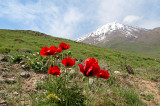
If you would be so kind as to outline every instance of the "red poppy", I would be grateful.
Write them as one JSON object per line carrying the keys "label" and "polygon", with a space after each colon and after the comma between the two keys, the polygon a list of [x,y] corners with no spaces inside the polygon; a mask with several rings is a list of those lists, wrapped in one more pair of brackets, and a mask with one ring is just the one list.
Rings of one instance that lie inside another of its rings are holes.
{"label": "red poppy", "polygon": [[57,53],[58,48],[56,46],[52,46],[49,48],[54,55],[56,51]]}
{"label": "red poppy", "polygon": [[[51,46],[50,48],[46,47],[43,47],[40,52],[40,55],[45,56],[51,55],[55,55],[55,52],[58,52],[58,48],[55,46]],[[60,50],[59,51],[60,53]]]}
{"label": "red poppy", "polygon": [[109,77],[109,72],[108,71],[100,70],[100,71],[97,75],[97,77],[102,77],[100,78],[108,79]]}
{"label": "red poppy", "polygon": [[98,64],[98,59],[97,61],[93,58],[89,58],[87,59],[86,59],[84,63],[85,63],[85,66],[81,65],[83,64],[78,64],[79,68],[80,66],[80,70],[84,75],[85,76],[93,76],[99,73],[100,69],[99,65]]}
{"label": "red poppy", "polygon": [[62,48],[58,48],[57,51],[59,53],[63,52],[62,51]]}
{"label": "red poppy", "polygon": [[62,60],[62,64],[64,64],[66,66],[71,66],[75,65],[75,59],[70,59],[72,58],[68,57]]}
{"label": "red poppy", "polygon": [[63,42],[59,44],[59,48],[63,48],[61,49],[64,50],[71,48],[70,47],[69,43],[67,46],[67,44]]}
{"label": "red poppy", "polygon": [[57,75],[61,75],[60,68],[56,66],[52,67],[50,65],[50,68],[48,74]]}

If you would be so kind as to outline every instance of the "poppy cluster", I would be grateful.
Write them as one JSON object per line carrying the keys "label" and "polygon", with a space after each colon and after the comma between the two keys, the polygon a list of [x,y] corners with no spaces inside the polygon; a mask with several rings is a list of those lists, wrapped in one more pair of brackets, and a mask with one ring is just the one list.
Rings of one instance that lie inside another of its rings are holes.
{"label": "poppy cluster", "polygon": [[[84,65],[80,64],[77,65],[79,66],[81,73],[82,71],[83,75],[88,77],[87,84],[87,91],[86,89],[87,95],[87,103],[86,101],[87,106],[88,106],[88,97],[89,99],[88,92],[89,80],[89,76],[96,76],[101,78],[108,79],[109,77],[109,72],[107,71],[101,70],[99,65],[98,64],[98,60],[96,60],[93,58],[89,58],[84,61]],[[59,48],[55,46],[52,46],[48,48],[49,47],[43,47],[40,52],[40,55],[45,56],[52,56],[57,57],[55,56],[59,54],[57,53],[61,53],[64,50],[66,50],[70,48],[70,45],[63,42],[59,44]],[[67,57],[63,59],[63,52],[62,54],[62,58],[61,63],[66,67],[66,71],[68,67],[71,67],[75,65],[75,59],[72,59],[69,57]],[[54,60],[54,65],[53,68],[51,65],[48,72],[48,74],[55,75],[61,75],[60,69],[59,67],[55,65],[55,61],[56,61],[58,60]],[[69,74],[65,74],[65,78],[67,87],[67,92],[66,90],[67,94],[66,105],[68,104],[68,78],[69,80],[68,75]],[[52,59],[50,60],[53,61]],[[51,64],[52,65],[53,63],[53,62]],[[69,54],[67,55],[69,56]],[[67,71],[65,72],[67,73]],[[71,55],[71,52],[70,53]],[[56,88],[57,90],[57,87]]]}
{"label": "poppy cluster", "polygon": [[46,47],[43,47],[40,52],[40,55],[45,56],[51,55],[55,55],[57,53],[55,52],[61,53],[62,52],[62,48],[58,48],[55,46],[51,46],[50,48]]}
{"label": "poppy cluster", "polygon": [[96,75],[98,77],[105,78],[103,79],[108,79],[109,77],[109,72],[107,71],[101,70],[99,65],[98,64],[98,59],[97,61],[93,58],[89,58],[85,60],[85,63],[84,61],[85,66],[81,65],[83,64],[78,64],[79,67],[81,72],[82,72],[84,76],[95,76]]}
{"label": "poppy cluster", "polygon": [[[102,77],[100,78],[108,79],[109,77],[109,72],[107,71],[101,70],[99,65],[98,64],[98,59],[97,61],[93,58],[89,58],[85,60],[84,63],[85,65],[83,66],[82,64],[78,64],[79,67],[81,72],[82,72],[84,76],[93,76]],[[66,50],[70,48],[70,47],[69,43],[67,46],[67,44],[63,42],[59,44],[59,48],[55,47],[57,46],[52,46],[48,48],[49,47],[43,47],[40,52],[40,55],[44,56],[48,56],[52,55],[55,56],[57,51],[57,53],[60,53],[62,52],[62,50]],[[70,57],[66,57],[68,58],[64,58],[62,61],[62,64],[66,66],[66,67],[70,67],[74,65],[75,65],[75,59],[71,59]],[[51,66],[48,73],[54,75],[61,75],[60,70],[60,68],[56,66],[52,67]]]}
{"label": "poppy cluster", "polygon": [[[57,46],[52,46],[48,48],[49,47],[43,47],[40,52],[40,55],[43,56],[55,56],[57,52],[58,53],[61,53],[63,51],[61,50],[66,50],[70,48],[70,47],[69,43],[67,46],[67,44],[63,42],[59,44],[59,48],[55,47]],[[62,65],[63,63],[66,67],[70,67],[74,65],[75,65],[75,59],[70,59],[72,58],[68,57],[62,60]],[[57,66],[52,67],[50,66],[48,74],[55,75],[61,75],[60,68]]]}

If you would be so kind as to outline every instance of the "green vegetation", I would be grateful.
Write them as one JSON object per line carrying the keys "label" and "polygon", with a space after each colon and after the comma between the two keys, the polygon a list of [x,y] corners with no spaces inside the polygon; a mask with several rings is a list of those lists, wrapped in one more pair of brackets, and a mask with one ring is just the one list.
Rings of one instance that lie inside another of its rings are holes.
{"label": "green vegetation", "polygon": [[160,59],[149,58],[142,56],[130,53],[116,51],[114,50],[105,49],[103,48],[90,45],[69,40],[60,38],[53,37],[42,33],[32,31],[14,30],[0,30],[0,51],[3,51],[2,54],[6,54],[7,53],[12,54],[19,53],[17,54],[29,53],[33,52],[32,53],[38,52],[40,51],[42,47],[46,46],[50,47],[51,46],[58,46],[59,43],[64,42],[68,44],[70,44],[70,50],[73,57],[79,59],[85,59],[89,57],[94,57],[94,58],[99,60],[102,63],[108,63],[110,66],[110,63],[120,64],[120,61],[116,61],[119,60],[123,60],[125,59],[121,58],[122,56],[127,58],[127,64],[129,64],[133,67],[142,67],[155,66],[159,65],[160,61]]}
{"label": "green vegetation", "polygon": [[[74,72],[69,71],[69,90],[68,88],[69,96],[67,98],[66,94],[67,89],[64,85],[65,81],[64,76],[58,76],[58,78],[53,77],[51,82],[48,78],[42,82],[37,80],[36,85],[36,91],[31,91],[27,94],[23,94],[24,92],[22,87],[24,82],[21,78],[16,76],[19,79],[15,82],[11,82],[6,80],[7,85],[1,84],[0,89],[6,89],[7,91],[0,93],[3,97],[3,99],[7,100],[9,105],[29,105],[40,106],[42,105],[47,106],[62,105],[62,106],[66,104],[66,98],[70,99],[69,100],[69,104],[72,106],[81,106],[86,104],[86,93],[85,95],[86,80],[83,76],[79,71],[79,67],[77,65],[86,58],[93,57],[97,60],[99,60],[99,64],[101,69],[108,70],[110,74],[110,78],[108,80],[102,79],[97,79],[96,77],[92,77],[94,83],[89,85],[89,105],[94,105],[98,106],[102,105],[121,106],[141,106],[145,105],[140,98],[139,89],[136,88],[137,84],[129,84],[133,81],[128,82],[127,78],[138,78],[142,79],[156,82],[160,80],[160,59],[142,56],[136,54],[106,49],[82,43],[79,43],[71,40],[53,37],[42,33],[32,31],[14,30],[0,30],[0,54],[7,54],[11,57],[6,57],[1,60],[6,63],[10,62],[8,66],[12,66],[14,64],[21,64],[21,68],[18,70],[25,70],[30,71],[30,69],[33,69],[35,73],[40,72],[47,73],[48,69],[48,57],[43,57],[38,54],[41,48],[45,46],[58,46],[59,43],[64,42],[70,45],[70,49],[63,52],[66,54],[71,51],[72,58],[76,58],[76,64],[73,68]],[[135,75],[130,75],[127,73],[125,65],[129,65],[133,68]],[[153,100],[154,96],[152,95],[145,95],[142,99],[149,100]],[[0,72],[4,72],[3,77],[9,76],[5,70],[1,68]],[[13,92],[16,91],[20,94],[16,97],[10,92]],[[113,73],[115,71],[119,71],[121,75]],[[11,68],[12,70],[14,74],[15,68]],[[57,85],[57,90],[55,90],[56,88]],[[31,84],[33,85],[33,81]],[[24,101],[24,103],[21,102]]]}

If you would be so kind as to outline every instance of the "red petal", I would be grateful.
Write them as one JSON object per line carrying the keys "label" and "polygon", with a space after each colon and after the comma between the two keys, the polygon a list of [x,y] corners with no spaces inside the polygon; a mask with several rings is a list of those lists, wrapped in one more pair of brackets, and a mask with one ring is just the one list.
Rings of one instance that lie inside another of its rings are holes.
{"label": "red petal", "polygon": [[78,64],[79,67],[81,72],[84,74],[84,66],[82,64]]}
{"label": "red petal", "polygon": [[48,54],[47,51],[50,49],[47,47],[43,47],[40,52],[40,55],[45,56],[49,55]]}

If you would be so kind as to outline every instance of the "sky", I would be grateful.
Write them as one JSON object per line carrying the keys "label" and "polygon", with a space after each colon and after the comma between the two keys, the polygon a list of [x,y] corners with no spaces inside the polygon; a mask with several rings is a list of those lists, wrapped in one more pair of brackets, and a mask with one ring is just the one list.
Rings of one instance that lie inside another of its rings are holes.
{"label": "sky", "polygon": [[136,26],[144,28],[151,29],[156,27],[160,27],[160,0],[0,0],[0,29],[9,29],[28,30],[32,30],[41,32],[50,35],[57,37],[65,38],[74,40],[94,31],[98,28],[108,23],[115,22],[128,25]]}

